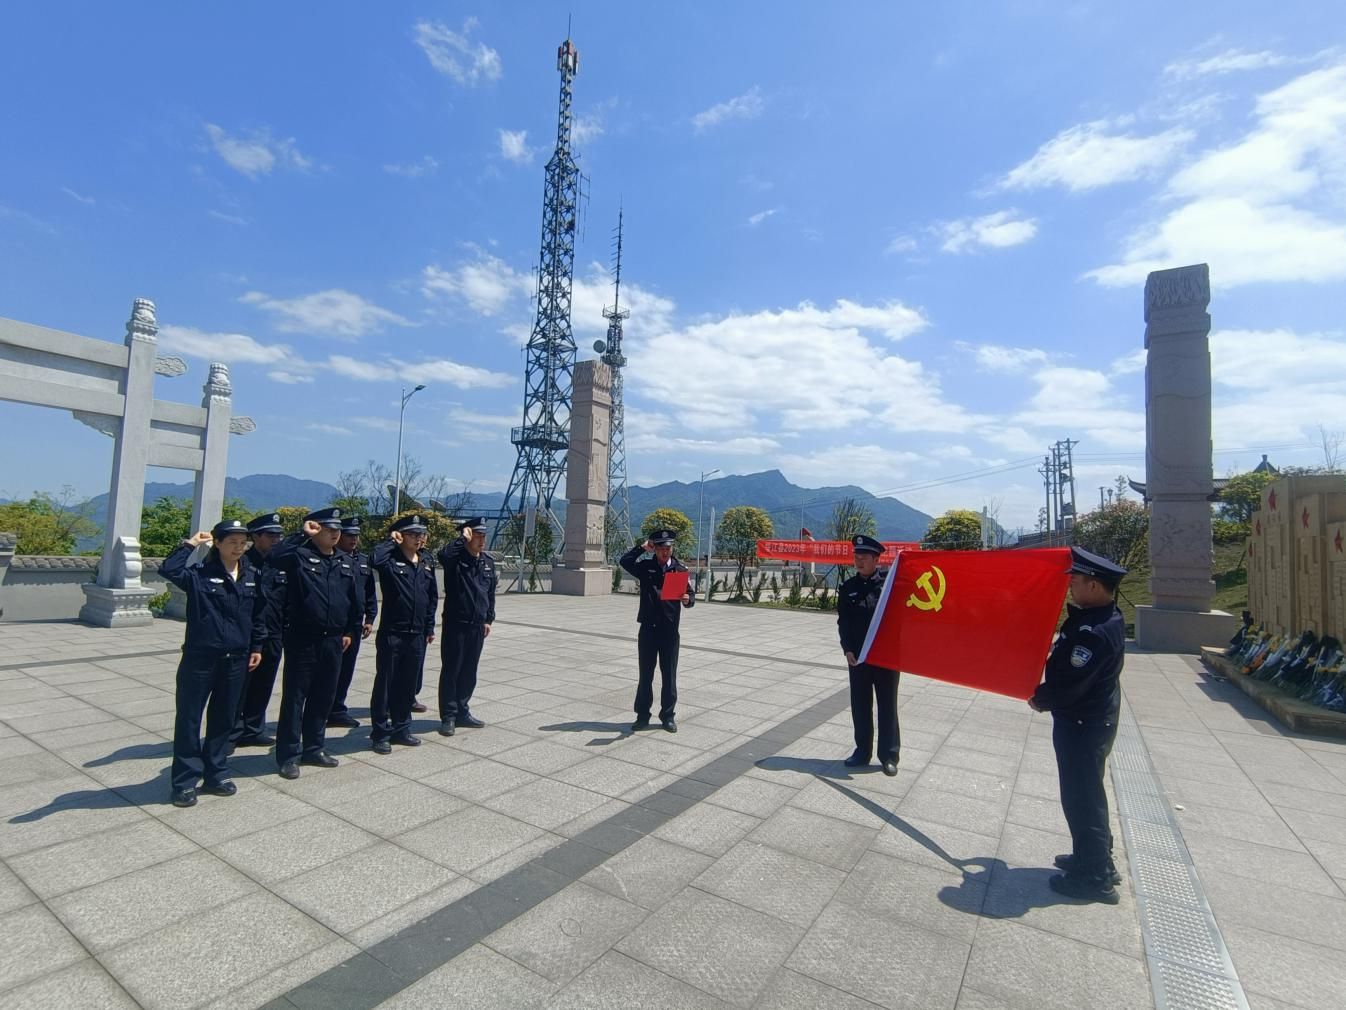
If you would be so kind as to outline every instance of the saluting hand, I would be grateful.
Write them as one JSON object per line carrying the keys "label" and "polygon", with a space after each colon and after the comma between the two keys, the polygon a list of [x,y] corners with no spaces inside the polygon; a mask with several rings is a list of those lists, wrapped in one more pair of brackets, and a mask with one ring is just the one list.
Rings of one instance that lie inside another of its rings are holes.
{"label": "saluting hand", "polygon": [[389,535],[390,539],[399,544],[403,543],[403,535],[401,531],[392,531]]}
{"label": "saluting hand", "polygon": [[210,532],[202,530],[196,533],[186,541],[192,546],[197,547],[206,544],[210,544],[213,538]]}
{"label": "saluting hand", "polygon": [[312,537],[317,536],[322,530],[322,526],[315,521],[310,520],[303,522],[302,530],[307,536]]}
{"label": "saluting hand", "polygon": [[645,552],[649,553],[653,553],[654,547],[653,543],[648,539],[643,543],[642,548]]}

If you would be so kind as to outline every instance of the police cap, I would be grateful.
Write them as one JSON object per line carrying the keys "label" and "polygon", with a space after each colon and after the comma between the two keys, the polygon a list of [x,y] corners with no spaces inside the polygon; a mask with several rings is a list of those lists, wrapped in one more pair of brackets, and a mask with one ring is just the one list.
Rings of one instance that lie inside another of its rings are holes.
{"label": "police cap", "polygon": [[390,525],[389,532],[396,532],[414,534],[424,534],[428,532],[428,528],[422,516],[415,514],[408,514],[400,517]]}
{"label": "police cap", "polygon": [[230,520],[223,520],[215,525],[211,532],[212,540],[217,542],[224,537],[230,534],[237,533],[246,535],[248,531],[246,526],[242,521],[235,519]]}
{"label": "police cap", "polygon": [[677,537],[676,531],[670,529],[664,528],[654,530],[649,536],[649,541],[656,546],[665,546],[675,544]]}
{"label": "police cap", "polygon": [[485,533],[487,526],[487,522],[485,517],[478,516],[463,520],[460,524],[460,530]]}
{"label": "police cap", "polygon": [[342,520],[341,527],[342,534],[350,534],[359,535],[361,532],[360,519],[356,516],[352,516]]}
{"label": "police cap", "polygon": [[312,511],[304,517],[304,522],[314,522],[326,528],[341,529],[343,525],[341,510],[338,506]]}
{"label": "police cap", "polygon": [[1069,574],[1078,574],[1093,578],[1110,587],[1116,587],[1127,573],[1127,569],[1106,558],[1078,547],[1071,547],[1072,563],[1068,570]]}
{"label": "police cap", "polygon": [[247,523],[247,532],[252,533],[283,533],[284,531],[279,514],[273,512],[256,516]]}
{"label": "police cap", "polygon": [[881,542],[874,538],[866,535],[860,534],[851,538],[853,549],[856,554],[865,553],[880,556],[884,553],[884,548]]}

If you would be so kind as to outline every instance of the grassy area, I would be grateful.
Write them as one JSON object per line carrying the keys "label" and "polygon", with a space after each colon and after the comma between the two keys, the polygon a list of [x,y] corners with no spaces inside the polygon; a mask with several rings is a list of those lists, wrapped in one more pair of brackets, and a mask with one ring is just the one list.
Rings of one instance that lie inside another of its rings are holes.
{"label": "grassy area", "polygon": [[[1247,570],[1244,561],[1244,547],[1241,543],[1215,544],[1213,574],[1216,585],[1216,593],[1211,608],[1237,615],[1248,606]],[[1118,603],[1126,620],[1128,635],[1134,635],[1135,606],[1152,604],[1153,599],[1149,584],[1150,570],[1147,563],[1133,568],[1122,582]]]}

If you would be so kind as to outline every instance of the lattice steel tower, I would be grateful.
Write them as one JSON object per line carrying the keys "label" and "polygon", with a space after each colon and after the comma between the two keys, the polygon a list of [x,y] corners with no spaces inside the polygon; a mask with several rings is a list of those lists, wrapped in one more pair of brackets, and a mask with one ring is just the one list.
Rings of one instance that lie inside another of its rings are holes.
{"label": "lattice steel tower", "polygon": [[[525,384],[522,426],[512,429],[511,441],[517,448],[517,459],[502,505],[502,521],[535,505],[539,521],[549,521],[560,531],[560,525],[551,509],[553,495],[564,471],[569,435],[573,371],[576,355],[570,317],[571,313],[574,247],[578,207],[580,174],[571,152],[572,82],[578,71],[578,52],[569,38],[558,48],[557,65],[561,78],[556,148],[546,167],[536,318],[526,349]],[[497,525],[495,536],[499,537],[502,525]]]}
{"label": "lattice steel tower", "polygon": [[620,541],[623,551],[632,541],[632,536],[624,443],[624,418],[622,369],[627,361],[622,351],[623,321],[630,317],[630,311],[620,307],[620,290],[623,214],[619,209],[619,221],[616,233],[614,281],[614,304],[609,308],[605,307],[602,314],[608,321],[607,338],[594,343],[594,350],[600,354],[600,360],[612,369],[612,400],[608,478],[609,496],[606,515],[608,528],[606,539]]}

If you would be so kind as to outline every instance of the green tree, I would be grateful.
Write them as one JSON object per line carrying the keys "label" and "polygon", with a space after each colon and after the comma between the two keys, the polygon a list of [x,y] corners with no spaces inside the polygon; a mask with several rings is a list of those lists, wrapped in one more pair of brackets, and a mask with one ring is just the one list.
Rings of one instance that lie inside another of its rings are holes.
{"label": "green tree", "polygon": [[640,524],[640,533],[642,540],[649,537],[656,529],[671,529],[676,533],[675,551],[678,556],[686,559],[694,557],[697,552],[696,537],[693,521],[680,511],[670,508],[659,508],[648,514]]}
{"label": "green tree", "polygon": [[555,532],[550,522],[539,516],[536,522],[533,536],[524,543],[524,533],[526,526],[526,513],[520,512],[510,518],[501,533],[502,547],[506,554],[521,555],[534,566],[551,560],[555,547]]}
{"label": "green tree", "polygon": [[965,509],[953,509],[932,520],[922,540],[922,545],[928,549],[951,550],[977,550],[982,548],[982,536],[981,517],[979,513]]}
{"label": "green tree", "polygon": [[286,536],[300,531],[304,517],[314,510],[304,506],[281,506],[274,511],[278,514]]}
{"label": "green tree", "polygon": [[58,493],[37,492],[26,502],[11,502],[0,506],[0,530],[18,533],[16,553],[23,555],[68,555],[73,552],[78,538],[97,535],[99,526],[89,519],[85,507],[72,505],[73,488],[66,486]]}
{"label": "green tree", "polygon": [[[165,557],[194,532],[190,527],[193,501],[171,497],[163,497],[143,509],[140,534],[141,554],[145,557]],[[220,520],[238,519],[245,522],[252,517],[245,503],[237,499],[225,499]],[[214,526],[214,520],[207,525]]]}
{"label": "green tree", "polygon": [[1145,559],[1148,549],[1148,533],[1149,511],[1140,503],[1128,499],[1110,503],[1080,517],[1073,527],[1074,544],[1113,560],[1130,569]]}
{"label": "green tree", "polygon": [[1274,473],[1250,471],[1230,477],[1220,495],[1216,505],[1217,515],[1222,519],[1241,524],[1249,524],[1255,511],[1259,508],[1262,492],[1279,475]]}
{"label": "green tree", "polygon": [[756,559],[757,540],[770,538],[775,530],[768,513],[759,508],[745,505],[732,507],[726,510],[716,530],[716,549],[721,555],[732,557],[738,566],[737,584],[738,592],[736,598],[741,598],[746,566]]}
{"label": "green tree", "polygon": [[460,534],[455,523],[447,517],[437,513],[418,510],[404,510],[397,516],[391,517],[382,524],[373,524],[363,527],[361,538],[360,549],[364,551],[372,550],[374,545],[388,538],[388,530],[395,521],[405,515],[420,515],[427,527],[427,549],[433,552],[438,550]]}
{"label": "green tree", "polygon": [[[825,529],[826,539],[837,540],[849,540],[858,535],[877,537],[877,523],[872,509],[862,501],[854,497],[847,497],[838,502],[834,507]],[[838,577],[838,584],[847,576],[849,565],[837,565]]]}

